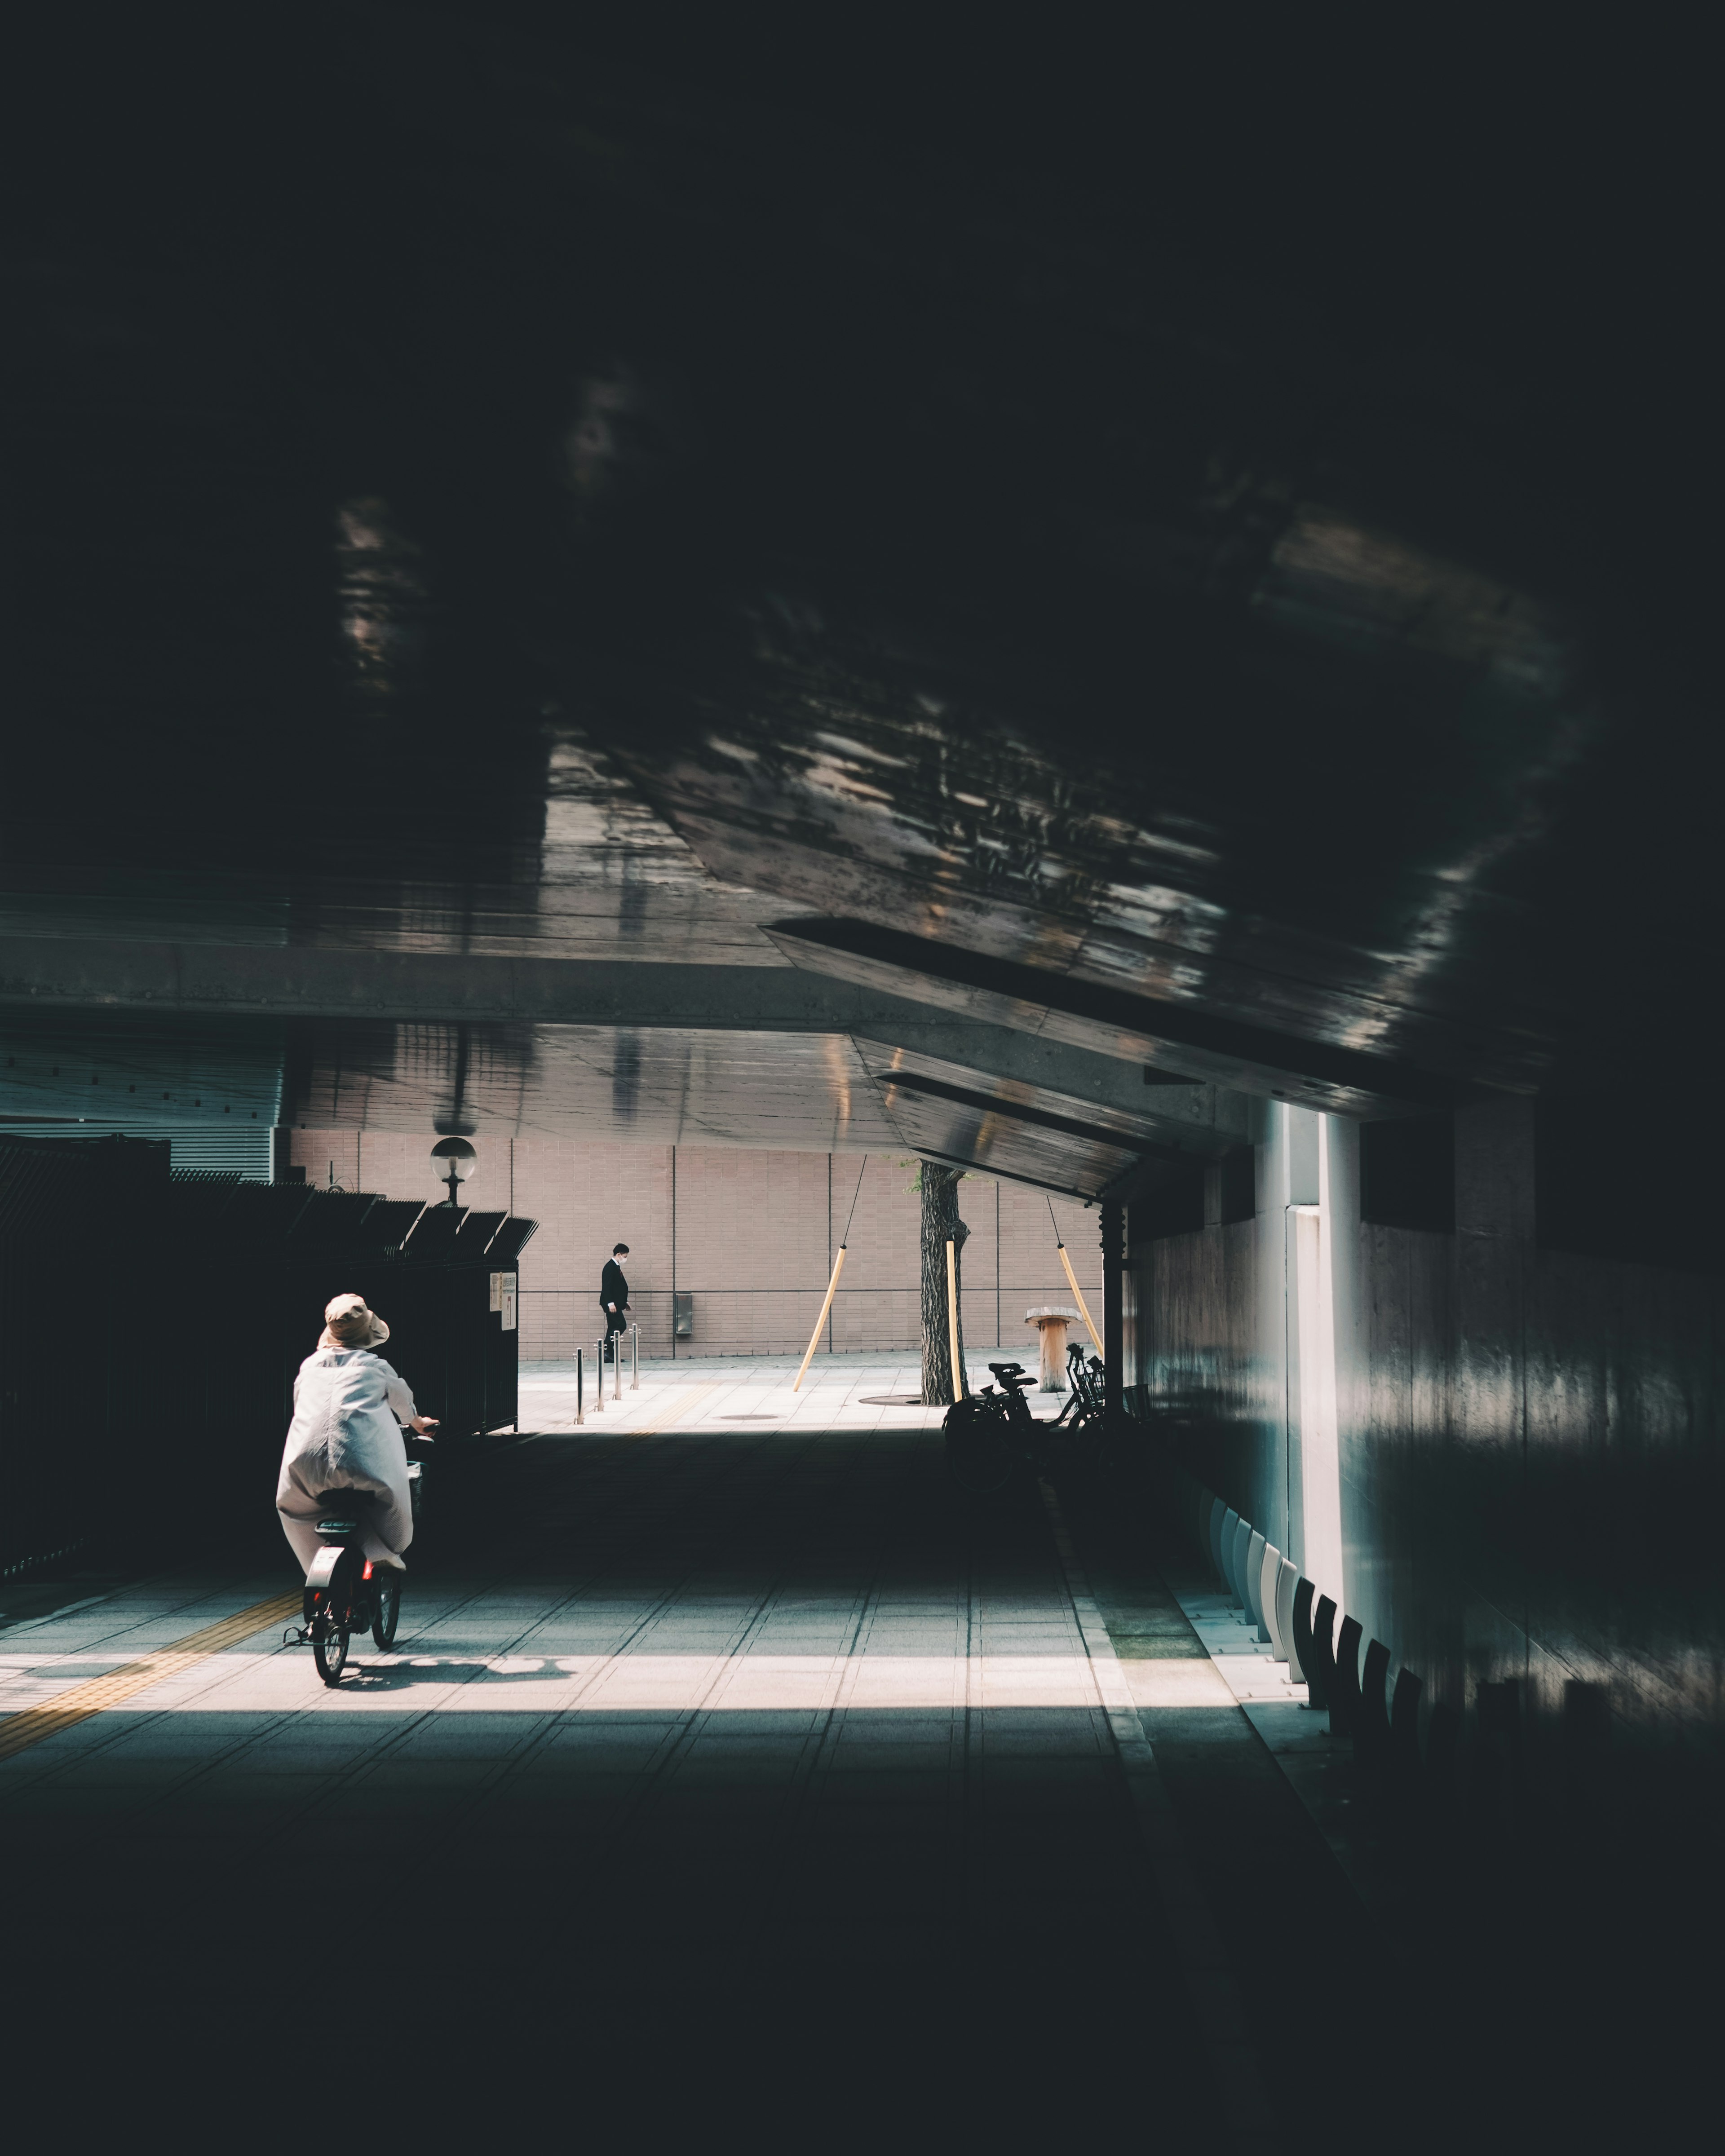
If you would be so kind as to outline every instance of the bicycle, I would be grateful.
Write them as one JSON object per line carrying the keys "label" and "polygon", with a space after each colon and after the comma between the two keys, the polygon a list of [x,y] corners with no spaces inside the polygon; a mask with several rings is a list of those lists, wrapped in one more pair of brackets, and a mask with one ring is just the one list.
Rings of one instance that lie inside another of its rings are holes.
{"label": "bicycle", "polygon": [[1106,1405],[1104,1365],[1094,1355],[1086,1361],[1081,1346],[1073,1342],[1068,1348],[1069,1398],[1057,1416],[1045,1421],[1034,1415],[1024,1396],[1036,1379],[1018,1363],[989,1363],[1002,1390],[991,1386],[953,1404],[942,1423],[948,1473],[959,1488],[972,1496],[993,1496],[1021,1473],[1045,1477],[1064,1489],[1093,1483],[1107,1471],[1112,1450],[1113,1424]]}
{"label": "bicycle", "polygon": [[[314,1559],[305,1584],[301,1630],[285,1635],[298,1643],[311,1643],[317,1671],[326,1686],[337,1686],[347,1663],[352,1635],[369,1630],[379,1653],[390,1650],[398,1630],[403,1574],[393,1567],[377,1567],[361,1554],[368,1509],[375,1492],[338,1487],[325,1493],[316,1529],[322,1545]],[[423,1463],[413,1460],[407,1467],[413,1517],[417,1525],[421,1509],[424,1478]],[[421,1435],[417,1443],[432,1442]]]}

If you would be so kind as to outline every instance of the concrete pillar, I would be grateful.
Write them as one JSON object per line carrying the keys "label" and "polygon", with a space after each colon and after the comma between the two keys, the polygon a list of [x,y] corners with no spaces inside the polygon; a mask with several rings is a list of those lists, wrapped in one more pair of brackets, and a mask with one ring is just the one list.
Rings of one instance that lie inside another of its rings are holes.
{"label": "concrete pillar", "polygon": [[1125,1208],[1119,1204],[1104,1201],[1101,1207],[1101,1245],[1103,1261],[1103,1325],[1106,1401],[1111,1410],[1120,1410],[1123,1388],[1122,1348],[1124,1326],[1123,1280],[1127,1260]]}

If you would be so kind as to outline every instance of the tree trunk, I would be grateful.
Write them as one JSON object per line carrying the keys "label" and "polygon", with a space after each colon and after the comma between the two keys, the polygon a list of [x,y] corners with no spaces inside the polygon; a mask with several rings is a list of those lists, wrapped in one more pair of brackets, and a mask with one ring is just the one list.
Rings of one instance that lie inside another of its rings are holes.
{"label": "tree trunk", "polygon": [[[924,1160],[921,1167],[922,1227],[921,1258],[921,1295],[922,1331],[922,1399],[924,1404],[948,1406],[956,1399],[948,1325],[946,1245],[950,1240],[955,1245],[955,1283],[959,1290],[958,1312],[962,1313],[962,1251],[968,1230],[958,1213],[957,1186],[963,1173]],[[961,1371],[964,1350],[961,1313],[957,1332]]]}

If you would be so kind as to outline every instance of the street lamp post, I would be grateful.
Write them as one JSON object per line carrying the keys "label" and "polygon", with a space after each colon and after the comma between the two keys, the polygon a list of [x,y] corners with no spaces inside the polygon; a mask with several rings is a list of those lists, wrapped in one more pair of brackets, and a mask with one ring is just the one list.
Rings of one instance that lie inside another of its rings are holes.
{"label": "street lamp post", "polygon": [[447,1203],[451,1209],[459,1210],[459,1190],[460,1183],[472,1175],[476,1166],[475,1147],[464,1137],[447,1137],[438,1142],[430,1151],[438,1181],[446,1183],[449,1194]]}

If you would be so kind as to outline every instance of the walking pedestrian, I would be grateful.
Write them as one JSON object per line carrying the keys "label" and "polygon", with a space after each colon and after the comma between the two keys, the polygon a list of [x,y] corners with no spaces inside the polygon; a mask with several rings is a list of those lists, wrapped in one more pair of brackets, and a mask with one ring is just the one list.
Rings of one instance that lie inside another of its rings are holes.
{"label": "walking pedestrian", "polygon": [[606,1337],[603,1353],[605,1363],[614,1362],[616,1355],[615,1337],[627,1329],[629,1296],[629,1285],[619,1260],[629,1255],[629,1246],[621,1242],[615,1245],[611,1256],[603,1267],[599,1297],[606,1316]]}

